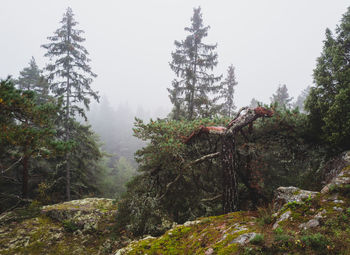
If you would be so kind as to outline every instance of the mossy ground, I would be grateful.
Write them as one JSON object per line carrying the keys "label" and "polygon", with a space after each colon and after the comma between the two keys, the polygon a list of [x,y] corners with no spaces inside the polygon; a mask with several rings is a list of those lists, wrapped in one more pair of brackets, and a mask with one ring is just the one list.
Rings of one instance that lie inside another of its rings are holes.
{"label": "mossy ground", "polygon": [[[122,254],[206,254],[243,254],[345,254],[350,254],[350,184],[343,184],[332,187],[328,193],[320,193],[313,198],[309,197],[299,202],[286,203],[276,216],[272,216],[271,208],[261,209],[257,212],[237,212],[215,217],[202,218],[199,223],[188,226],[179,226],[167,232],[159,238],[151,238],[132,243]],[[258,233],[256,237],[242,246],[232,241],[240,235],[253,232]],[[273,229],[273,225],[280,216],[289,210],[291,212],[289,218],[280,222],[277,228]],[[317,220],[318,225],[312,227],[304,228],[304,226],[312,220]],[[342,177],[350,177],[350,167],[343,169]],[[266,217],[269,211],[270,218]]]}
{"label": "mossy ground", "polygon": [[156,239],[151,239],[142,240],[132,245],[132,250],[127,254],[203,254],[209,249],[213,249],[214,254],[232,254],[238,250],[238,244],[233,242],[234,239],[243,234],[257,231],[254,223],[256,219],[256,213],[248,212],[236,212],[225,215],[203,218],[199,219],[199,223],[178,226],[167,232],[161,237]]}
{"label": "mossy ground", "polygon": [[90,208],[92,214],[96,213],[101,216],[100,212],[104,213],[99,220],[97,229],[86,232],[78,231],[68,231],[63,222],[58,221],[46,216],[46,214],[32,215],[32,217],[20,218],[0,227],[0,254],[8,255],[13,254],[26,254],[30,255],[43,254],[94,254],[109,254],[116,249],[113,242],[113,229],[115,217],[113,212],[116,212],[116,205],[107,204],[100,201],[94,201],[94,203],[85,203],[81,206],[74,204],[59,204],[51,207],[50,209],[61,210],[66,210],[71,209],[82,210]]}

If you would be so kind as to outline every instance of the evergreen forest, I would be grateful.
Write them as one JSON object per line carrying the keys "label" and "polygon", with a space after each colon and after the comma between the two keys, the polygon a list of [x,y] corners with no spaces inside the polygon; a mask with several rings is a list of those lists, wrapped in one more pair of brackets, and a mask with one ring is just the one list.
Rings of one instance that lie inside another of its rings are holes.
{"label": "evergreen forest", "polygon": [[[169,63],[162,63],[168,67],[174,77],[162,88],[167,91],[171,108],[165,115],[159,116],[141,107],[137,110],[124,102],[111,102],[109,95],[101,95],[95,81],[99,74],[95,72],[85,40],[89,41],[89,35],[82,30],[73,10],[68,6],[55,30],[40,46],[45,52],[45,64],[41,68],[34,57],[28,59],[27,66],[22,67],[17,76],[0,77],[0,214],[4,215],[13,212],[22,213],[21,220],[16,220],[13,224],[38,215],[41,208],[72,201],[93,198],[110,199],[117,208],[108,227],[116,247],[121,248],[130,242],[147,236],[158,237],[176,225],[194,221],[204,217],[213,217],[242,211],[257,212],[265,225],[271,225],[272,205],[277,188],[293,186],[318,193],[328,181],[332,160],[350,149],[350,6],[344,13],[335,29],[326,29],[322,49],[314,65],[313,84],[306,84],[300,94],[293,99],[285,83],[276,84],[268,102],[261,102],[253,91],[245,106],[237,104],[240,73],[234,58],[222,74],[218,72],[220,42],[212,42],[209,35],[215,30],[208,25],[202,7],[195,7],[184,28],[184,38],[174,38],[173,48],[169,48]],[[283,239],[281,230],[277,229],[280,240],[274,242],[299,254],[346,254],[347,249],[333,247],[326,235],[303,240],[303,247]],[[241,249],[239,254],[280,254],[282,250],[271,252],[265,238],[265,247],[259,239],[251,251]],[[195,248],[201,254],[237,254],[232,251],[216,253],[220,248],[208,249],[204,244]],[[79,226],[65,220],[63,225],[68,234],[74,233]],[[192,254],[189,250],[161,252],[151,249],[153,254]],[[38,247],[28,252],[22,246],[15,254],[36,254]],[[98,254],[113,254],[109,245],[104,252],[100,249]],[[343,230],[349,241],[350,231],[345,225]],[[313,247],[314,243],[326,247],[323,251]],[[350,216],[346,215],[345,223]]]}

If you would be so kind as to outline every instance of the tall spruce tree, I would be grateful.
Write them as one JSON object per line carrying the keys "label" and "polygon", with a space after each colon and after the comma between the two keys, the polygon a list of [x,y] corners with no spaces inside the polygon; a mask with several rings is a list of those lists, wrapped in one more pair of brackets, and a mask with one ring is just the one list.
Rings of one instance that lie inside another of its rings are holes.
{"label": "tall spruce tree", "polygon": [[236,80],[235,73],[235,69],[232,64],[231,66],[230,64],[227,71],[227,75],[225,79],[221,84],[222,86],[221,95],[224,100],[223,104],[222,105],[222,114],[226,116],[231,117],[236,107],[233,100],[234,98],[234,87],[238,84]]}
{"label": "tall spruce tree", "polygon": [[[88,110],[90,102],[90,98],[97,100],[99,99],[97,92],[93,91],[90,86],[93,78],[98,75],[92,72],[91,68],[87,63],[91,61],[88,57],[88,52],[81,43],[86,40],[80,35],[84,32],[75,28],[78,23],[74,20],[74,16],[71,8],[68,8],[61,21],[61,27],[55,31],[53,36],[49,37],[50,43],[41,46],[47,50],[45,56],[50,58],[50,63],[45,67],[48,72],[48,77],[51,84],[50,89],[55,95],[64,97],[64,106],[65,112],[63,117],[65,134],[64,139],[66,141],[70,140],[70,118],[75,116],[77,113],[86,118],[84,110],[80,105],[82,102]],[[69,152],[66,155],[66,192],[67,200],[70,200],[71,195],[70,186],[70,165]]]}
{"label": "tall spruce tree", "polygon": [[170,98],[174,106],[174,120],[183,117],[188,119],[192,119],[196,117],[209,117],[218,112],[218,106],[216,103],[219,98],[218,94],[221,86],[217,84],[220,80],[222,76],[216,76],[211,73],[218,62],[217,60],[218,56],[215,51],[217,44],[212,45],[203,43],[203,39],[208,35],[209,26],[204,26],[200,7],[194,9],[194,13],[191,19],[192,23],[190,27],[184,28],[189,34],[184,41],[175,41],[176,50],[172,54],[172,60],[170,64],[171,69],[175,72],[176,76],[172,83],[172,88],[169,88]]}
{"label": "tall spruce tree", "polygon": [[49,84],[42,74],[42,70],[40,70],[33,56],[29,62],[29,66],[24,68],[20,73],[20,74],[17,80],[15,80],[15,84],[17,85],[19,89],[29,91],[35,91],[37,94],[37,99],[38,103],[42,103],[48,100],[49,90]]}

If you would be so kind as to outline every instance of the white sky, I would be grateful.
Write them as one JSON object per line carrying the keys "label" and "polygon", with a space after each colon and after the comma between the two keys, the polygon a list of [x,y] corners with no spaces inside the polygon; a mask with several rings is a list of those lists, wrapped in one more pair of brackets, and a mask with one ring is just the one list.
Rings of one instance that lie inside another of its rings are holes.
{"label": "white sky", "polygon": [[46,37],[51,36],[58,27],[63,14],[68,6],[72,8],[80,28],[85,31],[86,47],[90,54],[93,71],[98,74],[92,86],[96,90],[100,91],[100,95],[107,95],[111,104],[115,106],[127,103],[135,108],[139,106],[152,111],[169,110],[171,106],[166,88],[169,87],[174,76],[167,63],[171,60],[171,52],[175,49],[173,41],[185,39],[184,27],[189,26],[194,7],[202,6],[204,25],[210,25],[209,35],[204,41],[208,43],[218,43],[219,64],[214,73],[225,75],[227,67],[232,63],[235,67],[238,84],[234,100],[238,106],[248,105],[252,97],[267,103],[279,84],[286,84],[291,95],[296,98],[303,89],[312,84],[312,71],[321,52],[325,29],[329,26],[333,31],[350,2],[343,0],[186,0],[144,0],[114,1],[102,0],[98,1],[78,0],[0,0],[0,78],[5,78],[10,74],[16,78],[20,70],[27,66],[31,56],[35,57],[41,69],[47,60],[43,56],[46,51],[39,46],[48,42]]}

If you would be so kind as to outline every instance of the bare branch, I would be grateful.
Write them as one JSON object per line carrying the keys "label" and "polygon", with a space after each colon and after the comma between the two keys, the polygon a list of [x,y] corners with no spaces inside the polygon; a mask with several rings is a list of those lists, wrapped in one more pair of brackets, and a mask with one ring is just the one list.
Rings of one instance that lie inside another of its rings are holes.
{"label": "bare branch", "polygon": [[216,196],[211,198],[202,199],[201,202],[207,202],[216,201],[214,200],[218,199],[222,197],[222,194],[220,194]]}
{"label": "bare branch", "polygon": [[171,182],[166,185],[166,189],[163,195],[156,200],[160,200],[164,198],[167,194],[172,185],[173,185],[179,180],[182,175],[183,174],[179,174],[174,180],[174,181]]}
{"label": "bare branch", "polygon": [[19,163],[22,159],[22,157],[19,158],[21,159],[19,159],[9,167],[6,169],[1,171],[2,175],[3,174],[7,172],[14,166]]}
{"label": "bare branch", "polygon": [[194,165],[202,162],[208,159],[211,159],[219,156],[220,154],[220,152],[216,152],[214,153],[208,154],[204,156],[202,156],[202,157],[191,162],[190,161],[190,165]]}

